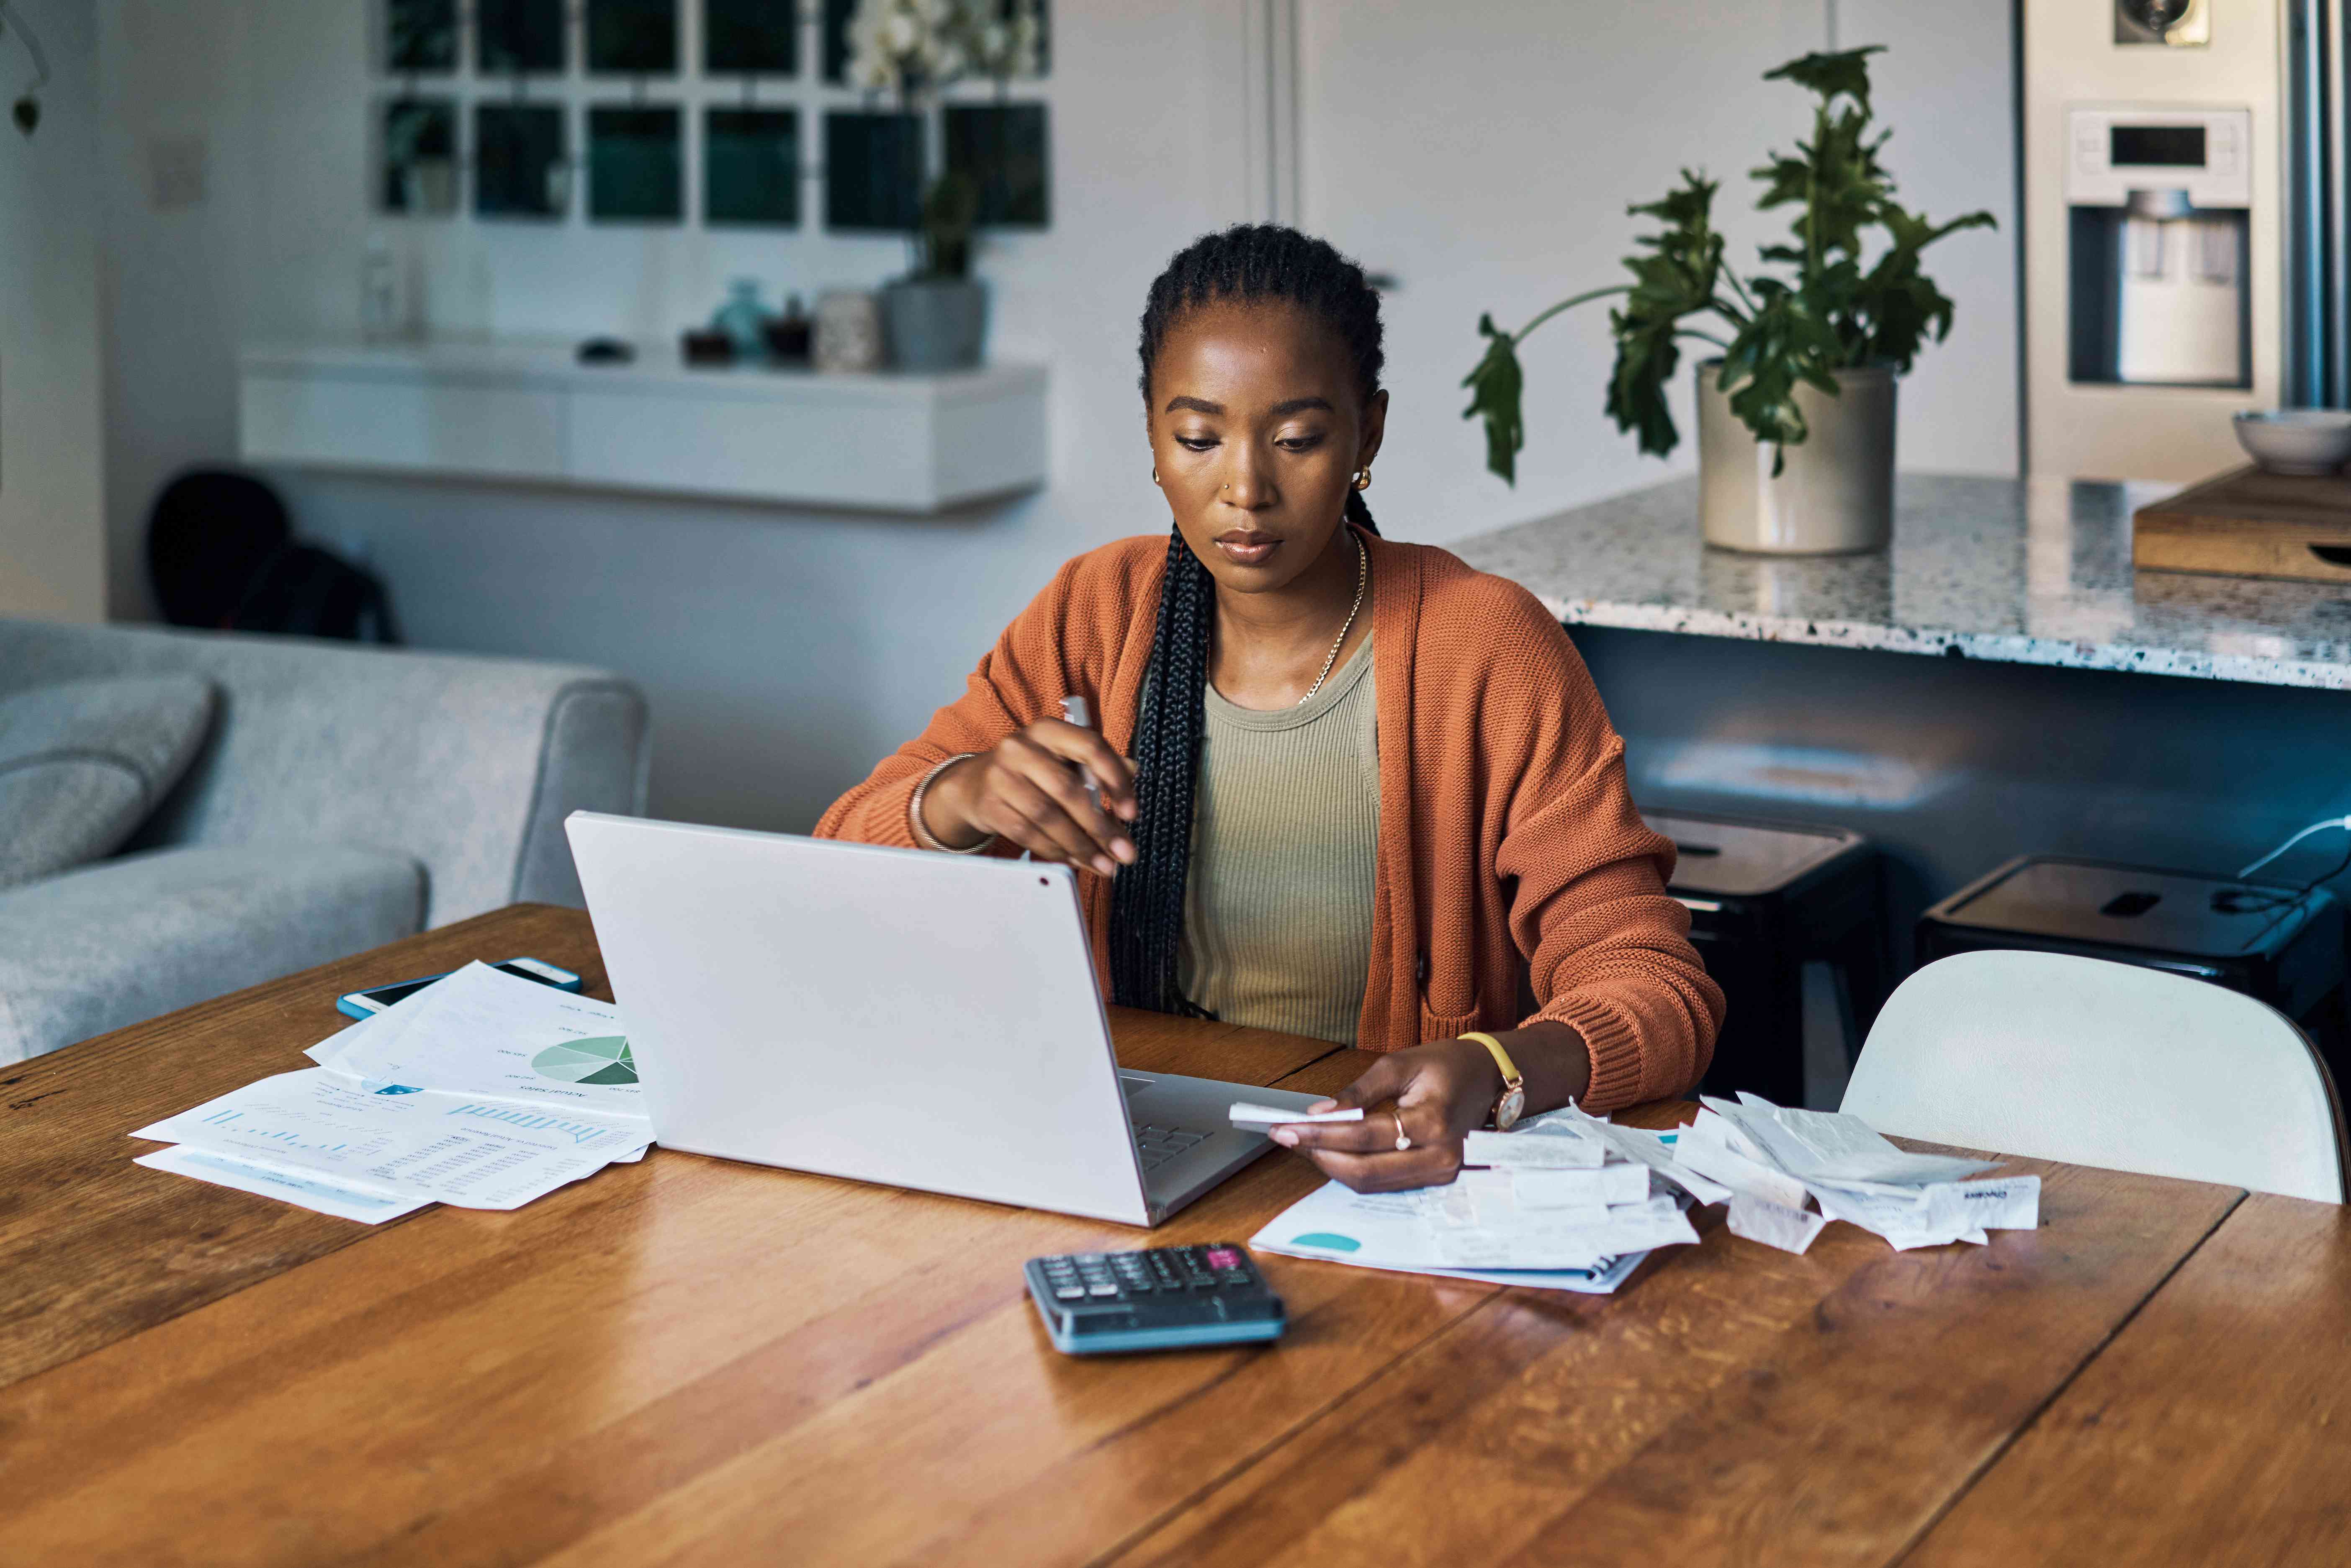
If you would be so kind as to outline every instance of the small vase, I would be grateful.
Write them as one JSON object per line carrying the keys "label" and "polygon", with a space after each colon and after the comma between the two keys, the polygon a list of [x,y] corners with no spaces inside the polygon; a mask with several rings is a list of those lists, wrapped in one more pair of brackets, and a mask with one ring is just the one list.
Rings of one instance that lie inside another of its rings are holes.
{"label": "small vase", "polygon": [[1889,367],[1860,367],[1834,372],[1841,392],[1835,398],[1801,382],[1793,395],[1809,428],[1806,441],[1784,448],[1784,469],[1773,476],[1774,447],[1758,440],[1730,409],[1730,396],[1718,385],[1722,361],[1715,358],[1697,366],[1701,527],[1708,545],[1760,554],[1845,554],[1884,549],[1890,541],[1893,514],[1896,377]]}
{"label": "small vase", "polygon": [[883,307],[892,363],[898,369],[921,371],[969,369],[981,363],[987,313],[987,297],[984,284],[969,277],[905,279],[890,284],[883,290]]}
{"label": "small vase", "polygon": [[732,342],[737,360],[747,362],[756,361],[764,355],[768,315],[759,301],[758,281],[747,277],[731,281],[729,297],[713,315],[711,329],[725,333]]}

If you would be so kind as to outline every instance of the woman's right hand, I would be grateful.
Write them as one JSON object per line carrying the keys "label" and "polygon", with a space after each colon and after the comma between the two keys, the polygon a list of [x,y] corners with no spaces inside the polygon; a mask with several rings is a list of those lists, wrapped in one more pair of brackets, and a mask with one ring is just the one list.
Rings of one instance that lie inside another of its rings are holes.
{"label": "woman's right hand", "polygon": [[[961,850],[996,834],[1041,860],[1079,865],[1108,876],[1136,859],[1136,849],[1123,824],[1136,818],[1133,767],[1095,732],[1058,719],[1040,718],[993,747],[954,765],[937,776],[922,799],[924,826],[938,841]],[[1101,792],[1102,807],[1097,810],[1078,775],[1078,767],[1090,773]]]}

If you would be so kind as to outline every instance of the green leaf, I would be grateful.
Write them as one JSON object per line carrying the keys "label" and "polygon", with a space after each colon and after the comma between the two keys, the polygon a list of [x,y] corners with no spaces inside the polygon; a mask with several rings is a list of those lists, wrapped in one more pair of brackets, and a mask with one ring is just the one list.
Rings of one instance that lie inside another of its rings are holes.
{"label": "green leaf", "polygon": [[1869,56],[1885,51],[1883,45],[1832,53],[1813,52],[1766,73],[1762,80],[1790,80],[1822,96],[1824,109],[1840,95],[1853,99],[1866,115],[1870,99],[1866,61]]}
{"label": "green leaf", "polygon": [[1486,426],[1489,470],[1515,486],[1515,455],[1523,446],[1522,371],[1515,354],[1515,339],[1495,328],[1490,313],[1479,318],[1479,329],[1489,340],[1484,356],[1461,383],[1472,391],[1472,400],[1461,417],[1483,416]]}

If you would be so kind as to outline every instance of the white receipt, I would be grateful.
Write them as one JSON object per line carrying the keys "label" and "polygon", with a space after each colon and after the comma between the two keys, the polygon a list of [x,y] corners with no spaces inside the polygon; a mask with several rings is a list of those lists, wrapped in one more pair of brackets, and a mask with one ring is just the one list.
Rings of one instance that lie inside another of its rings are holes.
{"label": "white receipt", "polygon": [[1775,1106],[1758,1096],[1742,1092],[1737,1103],[1702,1096],[1704,1105],[1719,1113],[1753,1141],[1781,1169],[1802,1181],[1853,1182],[1914,1185],[1959,1179],[1992,1168],[1992,1163],[1957,1156],[1917,1154],[1902,1151],[1855,1116]]}
{"label": "white receipt", "polygon": [[1743,1191],[1734,1193],[1728,1207],[1727,1226],[1732,1234],[1794,1254],[1802,1254],[1828,1222],[1827,1218]]}
{"label": "white receipt", "polygon": [[1689,1169],[1731,1188],[1734,1194],[1750,1194],[1784,1207],[1802,1210],[1805,1205],[1807,1191],[1802,1182],[1770,1166],[1756,1161],[1697,1131],[1695,1124],[1677,1140],[1674,1158]]}
{"label": "white receipt", "polygon": [[1518,1207],[1523,1209],[1560,1208],[1583,1207],[1599,1207],[1644,1202],[1648,1198],[1650,1172],[1646,1166],[1635,1163],[1623,1163],[1590,1169],[1520,1168],[1510,1172],[1511,1188]]}
{"label": "white receipt", "polygon": [[316,1068],[274,1076],[136,1131],[133,1137],[177,1144],[273,1167],[324,1175],[339,1185],[390,1197],[439,1201],[466,1207],[509,1209],[590,1174],[647,1143],[643,1129],[614,1124],[614,1120],[542,1112],[480,1097],[386,1087],[371,1092],[326,1068]]}
{"label": "white receipt", "polygon": [[1247,1103],[1233,1103],[1228,1108],[1228,1120],[1236,1125],[1265,1125],[1361,1122],[1365,1117],[1361,1107],[1311,1114]]}
{"label": "white receipt", "polygon": [[1523,1124],[1512,1132],[1470,1131],[1465,1140],[1464,1163],[1470,1166],[1522,1169],[1595,1169],[1603,1166],[1607,1145],[1572,1122],[1558,1120],[1558,1112]]}
{"label": "white receipt", "polygon": [[1646,1166],[1703,1204],[1725,1203],[1732,1194],[1728,1187],[1691,1169],[1668,1150],[1660,1134],[1591,1117],[1573,1104],[1551,1115],[1571,1118],[1623,1157]]}

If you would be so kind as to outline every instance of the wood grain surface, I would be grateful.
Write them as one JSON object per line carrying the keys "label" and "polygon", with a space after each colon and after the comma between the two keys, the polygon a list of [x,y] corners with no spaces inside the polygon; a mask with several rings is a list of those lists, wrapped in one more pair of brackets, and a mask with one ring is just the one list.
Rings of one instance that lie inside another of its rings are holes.
{"label": "wood grain surface", "polygon": [[[277,1070],[334,1028],[333,994],[480,958],[534,953],[602,981],[584,915],[517,908],[9,1069],[0,1209],[0,1472],[9,1486],[6,1562],[163,1563],[1891,1563],[1922,1541],[1929,1562],[2124,1560],[2192,1560],[2294,1561],[2346,1518],[2337,1441],[2351,1249],[2336,1211],[2193,1184],[2043,1164],[2043,1229],[1907,1254],[1838,1225],[1799,1259],[1729,1237],[1706,1210],[1700,1247],[1666,1249],[1617,1297],[1588,1299],[1267,1257],[1293,1315],[1279,1346],[1087,1360],[1055,1354],[1023,1292],[1018,1263],[1032,1254],[1246,1238],[1321,1179],[1302,1159],[1276,1152],[1154,1232],[659,1151],[508,1213],[437,1208],[369,1228],[131,1166],[129,1129]],[[1126,1064],[1327,1093],[1369,1058],[1301,1038],[1121,1011],[1113,1029]],[[2200,1500],[2210,1526],[2164,1525],[2171,1496]],[[1670,1125],[1689,1108],[1658,1104],[1629,1119]]]}
{"label": "wood grain surface", "polygon": [[2040,1562],[2127,1564],[2333,1564],[2351,1562],[2351,1209],[2259,1193],[2248,1197],[2095,1362],[2063,1393],[1907,1561],[1924,1568]]}
{"label": "wood grain surface", "polygon": [[1704,1210],[1701,1247],[1667,1249],[1614,1299],[1509,1291],[1434,1338],[1374,1387],[1167,1523],[1124,1561],[1201,1564],[1378,1561],[1390,1565],[1583,1563],[1890,1563],[2228,1212],[2237,1190],[2017,1159],[2006,1168],[2044,1175],[2042,1230],[1997,1233],[1984,1249],[1958,1245],[1899,1254],[1856,1227],[1833,1225],[1799,1258],[1722,1232],[1719,1210]]}
{"label": "wood grain surface", "polygon": [[2247,465],[2140,508],[2134,516],[2134,564],[2140,569],[2337,582],[2351,581],[2351,476],[2289,476]]}
{"label": "wood grain surface", "polygon": [[[1269,1448],[1493,1291],[1405,1276],[1305,1268],[1280,1281],[1295,1317],[1282,1347],[1083,1363],[1053,1353],[1021,1291],[1018,1262],[1030,1254],[1136,1245],[1141,1234],[1114,1226],[657,1151],[509,1214],[438,1208],[370,1229],[131,1166],[128,1129],[269,1071],[302,1065],[298,1051],[331,1031],[333,994],[480,957],[529,952],[595,975],[584,916],[513,911],[47,1058],[11,1154],[26,1172],[57,1155],[103,1204],[31,1202],[16,1216],[21,1322],[47,1327],[0,1401],[0,1467],[11,1484],[10,1552],[36,1562],[863,1561],[967,1554],[1024,1562],[1097,1556]],[[1320,1041],[1117,1009],[1113,1027],[1127,1065],[1325,1092],[1352,1080],[1365,1059]],[[1154,1242],[1240,1239],[1320,1180],[1301,1159],[1277,1153],[1148,1237]],[[216,1263],[192,1285],[183,1261],[198,1249]]]}
{"label": "wood grain surface", "polygon": [[130,1132],[269,1074],[313,1065],[300,1052],[351,1022],[335,1010],[337,996],[485,960],[536,956],[580,974],[590,993],[609,999],[601,961],[584,913],[537,904],[503,909],[0,1069],[0,1386],[140,1331],[371,1235],[363,1226],[135,1166],[132,1158],[162,1145],[132,1142]]}

